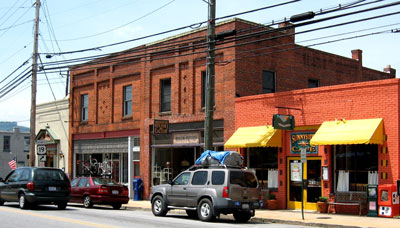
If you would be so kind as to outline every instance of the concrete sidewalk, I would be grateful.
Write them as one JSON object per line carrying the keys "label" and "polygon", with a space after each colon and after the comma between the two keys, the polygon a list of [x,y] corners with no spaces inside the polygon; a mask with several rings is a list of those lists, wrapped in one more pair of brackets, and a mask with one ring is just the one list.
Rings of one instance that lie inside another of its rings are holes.
{"label": "concrete sidewalk", "polygon": [[[391,228],[400,228],[400,219],[394,218],[372,217],[352,215],[334,214],[323,214],[313,211],[304,211],[304,219],[303,221],[301,210],[273,210],[261,209],[256,211],[256,215],[251,219],[254,221],[301,225],[325,227],[368,227]],[[151,206],[150,202],[146,200],[138,201],[131,201],[122,207],[139,210],[151,210]]]}

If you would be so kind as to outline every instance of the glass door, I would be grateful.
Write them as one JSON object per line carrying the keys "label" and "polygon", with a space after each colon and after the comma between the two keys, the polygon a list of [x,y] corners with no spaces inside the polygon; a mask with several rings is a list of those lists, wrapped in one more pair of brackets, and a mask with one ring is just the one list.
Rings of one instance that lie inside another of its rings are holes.
{"label": "glass door", "polygon": [[[288,209],[301,209],[301,205],[302,193],[303,195],[303,199],[304,209],[311,210],[317,210],[317,202],[322,193],[321,176],[321,157],[308,157],[306,163],[302,164],[299,157],[294,158],[288,158],[288,162],[287,171],[288,175],[287,180],[287,193]],[[302,185],[302,178],[304,181],[304,187],[303,192],[301,191]]]}

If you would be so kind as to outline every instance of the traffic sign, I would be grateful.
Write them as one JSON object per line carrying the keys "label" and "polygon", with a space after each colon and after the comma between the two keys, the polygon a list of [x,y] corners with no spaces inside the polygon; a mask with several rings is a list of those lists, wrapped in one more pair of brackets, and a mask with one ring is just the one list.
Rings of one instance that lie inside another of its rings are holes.
{"label": "traffic sign", "polygon": [[46,155],[40,155],[38,156],[39,162],[45,162],[46,160]]}
{"label": "traffic sign", "polygon": [[47,153],[46,146],[44,145],[38,145],[37,148],[37,155],[46,155]]}
{"label": "traffic sign", "polygon": [[300,149],[301,153],[301,161],[302,163],[306,163],[307,162],[306,153],[306,148],[302,148]]}

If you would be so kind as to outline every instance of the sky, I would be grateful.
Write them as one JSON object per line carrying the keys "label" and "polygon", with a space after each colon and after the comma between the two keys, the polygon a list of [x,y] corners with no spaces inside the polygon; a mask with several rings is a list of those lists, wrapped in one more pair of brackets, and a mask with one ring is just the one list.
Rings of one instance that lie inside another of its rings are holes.
{"label": "sky", "polygon": [[[39,53],[61,53],[93,48],[138,38],[206,21],[208,17],[208,5],[206,0],[72,0],[65,1],[56,0],[41,0],[39,31]],[[0,6],[0,121],[16,121],[19,125],[29,127],[31,95],[31,79],[29,78],[7,93],[10,83],[31,69],[32,62],[35,7],[35,0],[2,0]],[[361,49],[363,53],[363,66],[381,71],[388,65],[397,70],[398,76],[400,68],[400,32],[394,33],[400,29],[400,13],[393,15],[296,35],[296,43],[302,45],[350,58],[352,49]],[[293,3],[236,16],[243,19],[262,24],[269,25],[273,22],[288,19],[293,15],[310,11],[322,12],[352,3],[364,4],[366,5],[324,14],[317,14],[314,20],[397,2],[388,0],[384,1],[368,0],[361,1],[351,0],[301,0]],[[37,88],[37,104],[45,103],[64,98],[66,94],[66,81],[67,69],[55,70],[47,70],[38,73]],[[69,54],[53,54],[50,58],[46,58],[46,54],[41,54],[39,62],[47,66],[53,62],[105,54],[121,51],[192,30],[187,28],[178,31],[94,50]],[[276,0],[216,0],[216,18],[244,12],[290,1]],[[307,26],[296,28],[296,32],[325,27],[332,25],[386,14],[400,12],[400,4],[387,8],[346,16]]]}

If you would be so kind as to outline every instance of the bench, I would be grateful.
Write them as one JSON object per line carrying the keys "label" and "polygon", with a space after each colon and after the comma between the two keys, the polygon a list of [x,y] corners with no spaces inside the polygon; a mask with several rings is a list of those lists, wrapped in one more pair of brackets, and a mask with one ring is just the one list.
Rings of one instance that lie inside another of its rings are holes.
{"label": "bench", "polygon": [[359,214],[361,217],[362,210],[364,205],[366,205],[367,199],[367,193],[365,192],[336,192],[333,201],[331,200],[328,201],[328,213],[330,212],[331,206],[334,206],[335,212],[336,210],[336,205],[355,206],[359,206]]}

